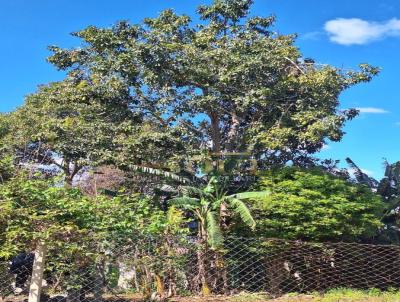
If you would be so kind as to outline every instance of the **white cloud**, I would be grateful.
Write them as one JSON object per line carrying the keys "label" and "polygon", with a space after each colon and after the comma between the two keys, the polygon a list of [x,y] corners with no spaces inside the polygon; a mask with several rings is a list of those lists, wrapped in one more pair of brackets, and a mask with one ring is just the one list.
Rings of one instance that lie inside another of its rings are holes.
{"label": "white cloud", "polygon": [[327,21],[324,26],[325,31],[328,33],[331,41],[343,45],[362,45],[390,36],[400,36],[400,19],[395,18],[382,22],[367,21],[359,18],[338,18],[336,19]]}
{"label": "white cloud", "polygon": [[361,113],[365,113],[378,114],[383,114],[388,113],[390,112],[386,110],[381,108],[369,107],[357,107],[359,108],[355,108]]}

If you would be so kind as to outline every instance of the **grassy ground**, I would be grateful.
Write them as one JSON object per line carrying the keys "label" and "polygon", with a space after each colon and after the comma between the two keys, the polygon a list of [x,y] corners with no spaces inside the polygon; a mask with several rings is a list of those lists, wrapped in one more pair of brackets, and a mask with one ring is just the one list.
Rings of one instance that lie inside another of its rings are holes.
{"label": "grassy ground", "polygon": [[[246,294],[244,293],[230,297],[224,296],[196,297],[188,297],[172,298],[167,301],[174,302],[254,302],[400,302],[400,291],[388,291],[384,292],[377,290],[371,290],[365,291],[345,289],[336,289],[323,294],[316,293],[312,294],[290,294],[277,298],[273,298],[263,294]],[[140,298],[140,295],[126,294],[127,295],[111,296],[103,296],[104,302],[146,302]],[[22,296],[18,296],[2,300],[6,302],[23,302],[26,297]],[[97,302],[92,298],[88,298],[86,302]]]}
{"label": "grassy ground", "polygon": [[210,302],[218,302],[222,301],[227,302],[400,302],[400,291],[396,291],[382,292],[378,290],[361,291],[357,290],[338,289],[336,290],[332,290],[324,294],[317,294],[319,293],[305,295],[303,294],[291,294],[278,298],[272,298],[265,295],[255,294],[243,294],[231,297],[196,297],[173,299],[170,301],[183,302],[195,302],[199,301]]}

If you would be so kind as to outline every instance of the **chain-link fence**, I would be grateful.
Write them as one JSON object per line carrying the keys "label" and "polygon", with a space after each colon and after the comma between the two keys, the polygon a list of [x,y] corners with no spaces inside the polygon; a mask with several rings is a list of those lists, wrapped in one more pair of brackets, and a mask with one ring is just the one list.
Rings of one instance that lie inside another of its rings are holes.
{"label": "chain-link fence", "polygon": [[[146,297],[157,296],[163,298],[173,296],[232,295],[242,292],[265,293],[274,297],[290,292],[301,292],[322,291],[341,287],[363,289],[377,288],[381,289],[400,288],[400,247],[350,243],[312,243],[271,239],[226,238],[223,245],[217,249],[211,249],[205,242],[191,238],[163,238],[138,239],[128,243],[90,247],[66,254],[62,249],[51,248],[48,253],[44,275],[42,300],[51,299],[55,301],[78,301],[131,300],[135,297]],[[22,301],[26,299],[32,270],[32,254],[20,254],[9,262],[0,262],[0,294],[4,301]]]}

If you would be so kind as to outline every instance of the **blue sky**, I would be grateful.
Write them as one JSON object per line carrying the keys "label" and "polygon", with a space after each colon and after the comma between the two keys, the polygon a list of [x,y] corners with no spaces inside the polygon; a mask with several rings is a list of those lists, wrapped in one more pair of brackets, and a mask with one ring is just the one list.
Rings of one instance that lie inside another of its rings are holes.
{"label": "blue sky", "polygon": [[[358,165],[373,176],[379,178],[383,175],[382,162],[385,157],[391,162],[400,160],[400,136],[400,109],[398,103],[400,97],[397,89],[400,85],[399,77],[400,65],[400,0],[338,0],[334,1],[308,0],[255,0],[253,14],[262,15],[276,14],[277,18],[275,30],[281,33],[299,33],[298,44],[305,57],[313,57],[316,61],[346,68],[355,68],[358,63],[369,63],[383,68],[381,74],[370,83],[357,86],[343,93],[341,97],[341,108],[356,107],[362,111],[361,115],[347,125],[345,129],[347,133],[340,143],[330,143],[319,155],[342,160],[347,156],[351,157]],[[68,34],[90,25],[108,26],[122,19],[137,23],[145,17],[156,16],[161,10],[171,7],[180,13],[192,14],[197,5],[210,2],[206,0],[170,0],[166,1],[156,0],[84,0],[14,0],[10,1],[0,0],[0,32],[1,36],[0,59],[0,111],[11,111],[23,102],[24,95],[34,92],[38,84],[61,79],[63,75],[46,62],[48,44],[66,47],[79,46],[79,41]]]}

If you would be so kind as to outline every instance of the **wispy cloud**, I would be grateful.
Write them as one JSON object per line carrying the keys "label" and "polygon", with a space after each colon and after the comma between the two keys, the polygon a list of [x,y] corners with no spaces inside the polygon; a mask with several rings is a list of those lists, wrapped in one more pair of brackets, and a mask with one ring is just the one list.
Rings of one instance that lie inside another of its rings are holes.
{"label": "wispy cloud", "polygon": [[320,37],[325,35],[324,32],[318,31],[312,31],[314,32],[309,32],[302,34],[299,35],[299,39],[306,40],[319,40]]}
{"label": "wispy cloud", "polygon": [[395,18],[382,22],[369,21],[357,18],[339,18],[327,21],[324,26],[324,28],[332,42],[343,45],[360,45],[367,44],[371,42],[391,36],[400,36],[400,19]]}
{"label": "wispy cloud", "polygon": [[381,108],[371,107],[357,107],[359,108],[355,108],[361,113],[379,114],[383,114],[388,113],[390,112],[386,110]]}
{"label": "wispy cloud", "polygon": [[400,121],[396,122],[395,121],[395,126],[400,127]]}

